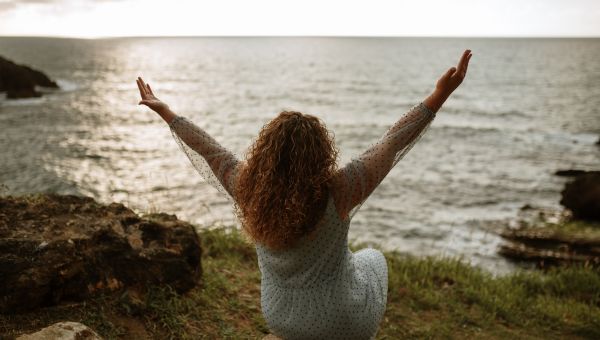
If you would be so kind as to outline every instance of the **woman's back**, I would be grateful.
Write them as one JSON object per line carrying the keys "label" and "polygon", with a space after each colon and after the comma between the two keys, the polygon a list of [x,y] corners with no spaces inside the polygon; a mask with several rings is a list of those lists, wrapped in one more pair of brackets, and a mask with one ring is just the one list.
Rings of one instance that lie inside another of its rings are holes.
{"label": "woman's back", "polygon": [[[311,287],[334,279],[341,274],[336,264],[341,262],[346,255],[342,250],[347,248],[347,230],[348,224],[344,224],[335,214],[332,197],[330,195],[324,215],[313,233],[305,236],[292,248],[284,250],[272,250],[258,242],[255,244],[259,257],[259,265],[261,269],[269,269],[262,275],[269,283],[286,288],[300,288]],[[323,261],[326,257],[327,261]]]}
{"label": "woman's back", "polygon": [[353,254],[348,247],[348,234],[349,220],[344,221],[340,219],[336,210],[333,195],[330,194],[325,212],[315,232],[302,238],[294,248],[279,251],[275,251],[256,243],[259,267],[262,275],[261,286],[261,305],[263,314],[271,331],[284,339],[366,339],[375,334],[385,308],[387,297],[387,266],[382,253],[370,247]]}

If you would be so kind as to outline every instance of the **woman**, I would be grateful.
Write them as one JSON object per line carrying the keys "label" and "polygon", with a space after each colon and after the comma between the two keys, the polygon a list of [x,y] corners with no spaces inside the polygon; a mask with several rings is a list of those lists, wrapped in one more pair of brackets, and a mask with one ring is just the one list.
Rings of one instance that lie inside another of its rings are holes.
{"label": "woman", "polygon": [[340,169],[336,168],[337,151],[330,133],[318,118],[297,112],[282,112],[262,128],[257,139],[247,152],[245,161],[240,161],[205,132],[186,118],[173,113],[166,104],[157,98],[148,84],[138,77],[137,83],[142,98],[140,102],[158,113],[169,125],[175,139],[203,177],[229,197],[234,204],[243,230],[255,244],[261,276],[261,307],[268,326],[274,334],[285,339],[368,339],[374,337],[385,310],[388,284],[386,260],[380,251],[368,248],[353,253],[349,250],[347,238],[350,220],[361,205],[392,168],[423,134],[444,102],[465,78],[471,53],[466,49],[456,67],[450,68],[438,81],[432,94],[400,118],[377,143]]}

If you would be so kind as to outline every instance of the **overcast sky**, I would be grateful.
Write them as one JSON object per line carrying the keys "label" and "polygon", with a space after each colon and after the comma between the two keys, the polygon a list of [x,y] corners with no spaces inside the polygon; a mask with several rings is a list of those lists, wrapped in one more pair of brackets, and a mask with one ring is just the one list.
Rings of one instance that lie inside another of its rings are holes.
{"label": "overcast sky", "polygon": [[167,1],[151,0],[0,0],[0,35],[62,36],[75,37],[148,36],[232,35],[338,35],[361,36],[512,36],[600,36],[600,0],[387,0],[356,1],[352,0],[308,0],[296,1],[274,0],[171,0]]}

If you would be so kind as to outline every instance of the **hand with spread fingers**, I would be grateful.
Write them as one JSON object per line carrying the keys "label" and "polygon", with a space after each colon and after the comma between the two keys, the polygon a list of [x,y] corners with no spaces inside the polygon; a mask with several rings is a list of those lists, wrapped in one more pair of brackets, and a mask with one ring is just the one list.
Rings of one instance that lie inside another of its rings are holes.
{"label": "hand with spread fingers", "polygon": [[437,81],[435,91],[423,103],[434,112],[438,111],[445,101],[459,86],[465,79],[469,63],[472,56],[471,50],[466,49],[463,53],[456,67],[452,67]]}
{"label": "hand with spread fingers", "polygon": [[151,109],[156,112],[168,123],[176,116],[170,109],[168,105],[156,97],[153,92],[149,84],[145,83],[141,77],[137,77],[136,82],[142,99],[139,103],[139,105],[146,105]]}

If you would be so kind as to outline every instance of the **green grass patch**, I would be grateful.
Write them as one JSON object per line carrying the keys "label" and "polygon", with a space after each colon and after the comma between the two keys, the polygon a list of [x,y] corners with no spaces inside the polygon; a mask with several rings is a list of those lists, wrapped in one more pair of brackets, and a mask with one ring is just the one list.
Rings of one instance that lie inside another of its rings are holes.
{"label": "green grass patch", "polygon": [[578,220],[570,220],[554,224],[550,223],[546,223],[544,226],[554,231],[559,235],[565,237],[588,238],[600,240],[600,223],[585,222]]}

